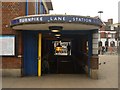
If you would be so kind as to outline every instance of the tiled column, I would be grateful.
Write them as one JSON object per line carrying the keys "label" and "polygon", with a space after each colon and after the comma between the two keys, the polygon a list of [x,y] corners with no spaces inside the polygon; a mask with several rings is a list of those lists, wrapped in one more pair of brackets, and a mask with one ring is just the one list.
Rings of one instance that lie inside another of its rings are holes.
{"label": "tiled column", "polygon": [[99,61],[98,58],[99,60],[98,55],[98,32],[94,32],[92,36],[93,36],[92,39],[92,56],[90,62],[91,67],[90,74],[91,78],[96,79],[98,79],[98,64],[99,66],[98,61]]}

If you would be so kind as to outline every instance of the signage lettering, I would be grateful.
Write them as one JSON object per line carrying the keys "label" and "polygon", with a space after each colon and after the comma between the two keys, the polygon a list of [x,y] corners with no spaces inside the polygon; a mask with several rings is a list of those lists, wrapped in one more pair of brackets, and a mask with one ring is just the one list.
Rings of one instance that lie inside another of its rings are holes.
{"label": "signage lettering", "polygon": [[[31,18],[25,18],[19,19],[20,24],[21,23],[27,22],[31,22],[34,21],[32,22],[37,21],[44,21],[43,18],[44,17],[33,17]],[[73,17],[74,18],[69,18],[68,22],[69,21],[74,22],[92,22],[91,19],[87,18],[83,18]],[[50,21],[65,21],[68,20],[64,17],[51,17],[47,20]]]}
{"label": "signage lettering", "polygon": [[91,19],[85,18],[83,18],[73,17],[73,21],[86,22],[91,22]]}
{"label": "signage lettering", "polygon": [[50,21],[65,21],[65,17],[50,17]]}
{"label": "signage lettering", "polygon": [[64,22],[62,21],[67,22],[72,22],[70,23],[74,22],[73,23],[75,22],[80,23],[78,22],[82,23],[81,22],[85,23],[89,23],[101,25],[101,21],[98,19],[91,18],[78,16],[34,16],[30,17],[27,17],[23,18],[25,17],[18,19],[16,19],[10,22],[13,24],[25,23],[30,22],[47,22],[45,23],[50,22],[55,22],[53,21],[57,22],[56,21],[60,22]]}
{"label": "signage lettering", "polygon": [[35,21],[42,21],[44,19],[41,17],[32,17],[30,18],[25,18],[19,19],[19,22],[22,23]]}

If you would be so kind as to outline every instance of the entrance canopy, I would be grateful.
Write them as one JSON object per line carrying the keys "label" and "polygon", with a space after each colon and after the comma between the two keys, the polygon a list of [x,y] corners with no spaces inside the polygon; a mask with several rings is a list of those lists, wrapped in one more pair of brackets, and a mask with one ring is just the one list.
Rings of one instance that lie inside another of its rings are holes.
{"label": "entrance canopy", "polygon": [[97,29],[102,25],[102,21],[98,18],[89,17],[74,15],[56,15],[45,14],[41,15],[33,15],[18,17],[12,20],[11,23],[11,27],[16,30],[49,30],[49,26],[62,26],[63,28],[63,30],[90,30]]}

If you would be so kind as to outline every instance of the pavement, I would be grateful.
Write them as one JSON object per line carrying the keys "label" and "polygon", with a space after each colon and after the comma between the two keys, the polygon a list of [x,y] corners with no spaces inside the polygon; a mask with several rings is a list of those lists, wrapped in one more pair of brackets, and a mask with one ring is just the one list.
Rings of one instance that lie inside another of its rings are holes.
{"label": "pavement", "polygon": [[45,75],[41,77],[3,77],[2,80],[2,88],[118,88],[118,56],[116,55],[99,55],[99,64],[100,62],[99,69],[99,79],[97,80],[92,79],[87,77],[87,75],[83,74],[53,74]]}

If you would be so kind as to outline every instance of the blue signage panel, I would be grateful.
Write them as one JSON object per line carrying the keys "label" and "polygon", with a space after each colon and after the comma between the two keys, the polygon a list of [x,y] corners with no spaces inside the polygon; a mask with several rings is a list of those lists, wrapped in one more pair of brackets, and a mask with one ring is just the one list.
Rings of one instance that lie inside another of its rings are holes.
{"label": "blue signage panel", "polygon": [[53,22],[62,23],[86,23],[90,24],[101,25],[102,23],[100,19],[91,18],[89,17],[76,16],[72,16],[68,15],[70,16],[66,15],[50,15],[48,16],[35,16],[27,17],[23,17],[16,19],[15,19],[11,21],[11,25],[13,25],[25,23],[55,23]]}

